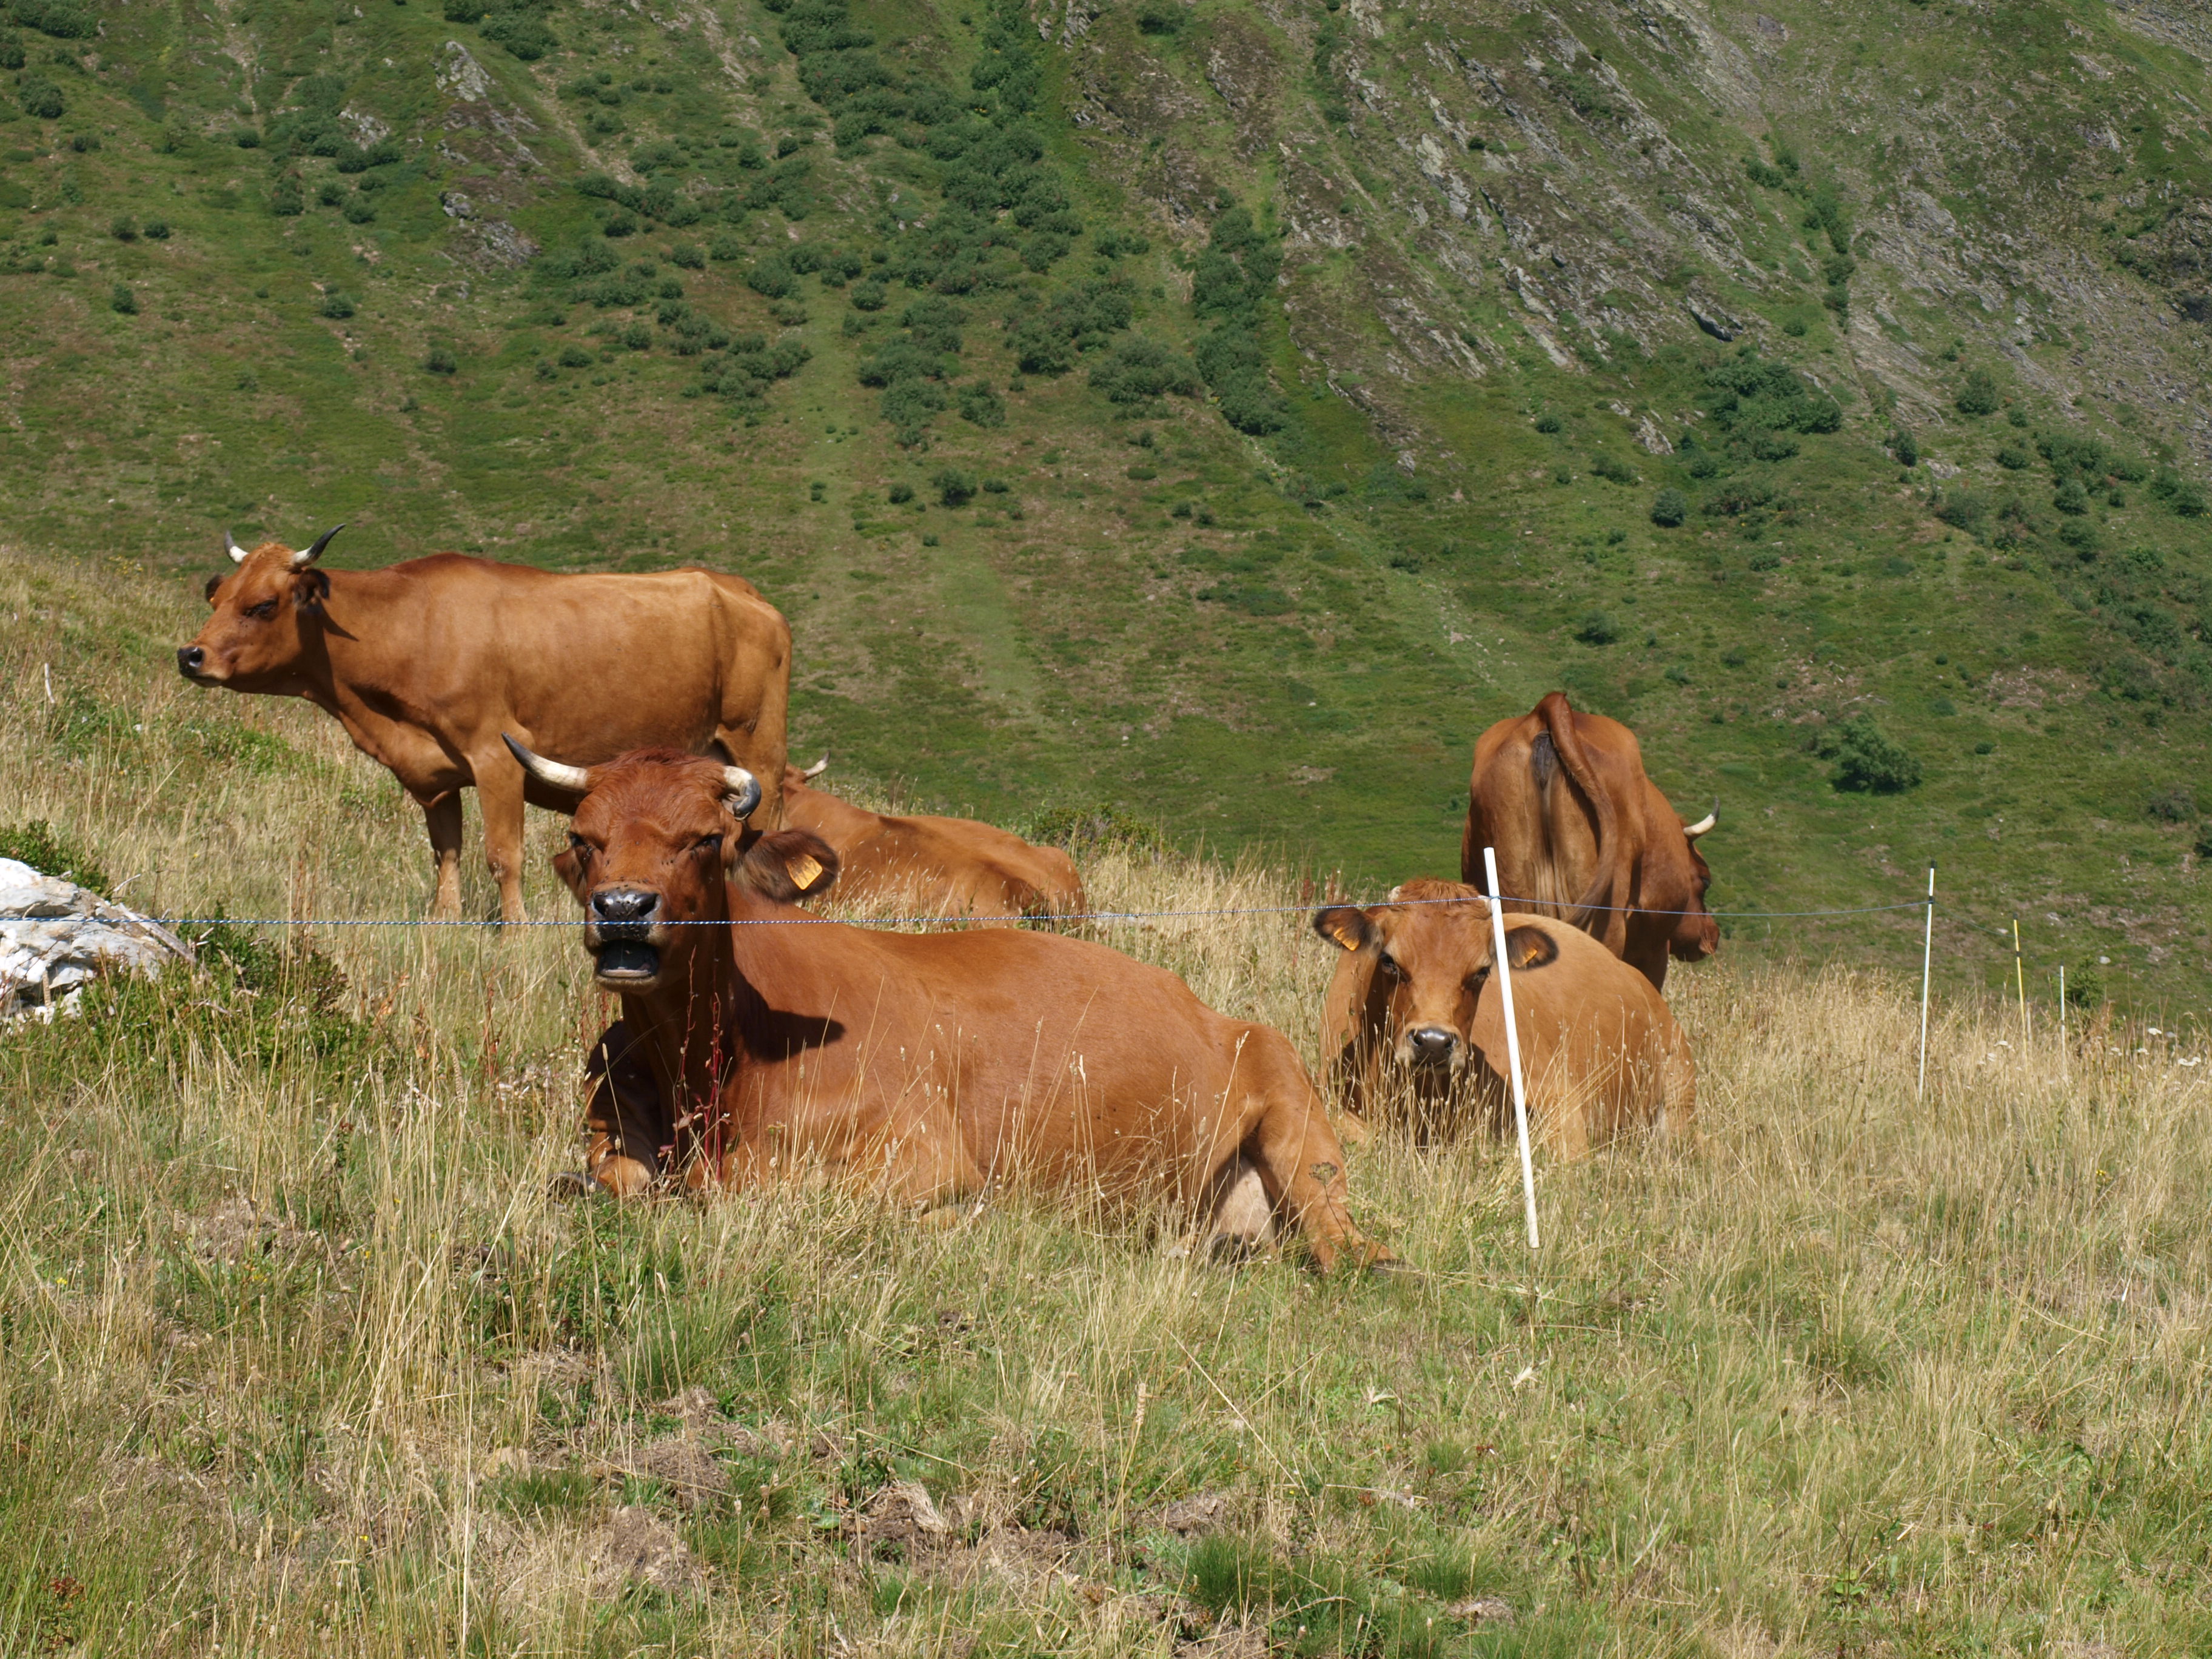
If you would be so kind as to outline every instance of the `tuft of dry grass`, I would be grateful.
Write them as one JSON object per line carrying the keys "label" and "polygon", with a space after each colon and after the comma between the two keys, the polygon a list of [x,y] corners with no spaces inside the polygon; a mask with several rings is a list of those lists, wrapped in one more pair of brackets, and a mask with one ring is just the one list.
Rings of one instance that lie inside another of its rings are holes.
{"label": "tuft of dry grass", "polygon": [[[1421,1152],[1387,1135],[1354,1158],[1358,1214],[1423,1271],[1406,1285],[1192,1259],[1176,1232],[1007,1195],[945,1231],[831,1190],[615,1207],[550,1199],[548,1177],[577,1162],[582,1044],[609,1015],[568,928],[331,929],[155,987],[111,986],[86,1019],[0,1035],[0,1650],[146,1654],[696,1653],[2196,1653],[2212,1648],[2208,1229],[2205,1073],[2146,1029],[2104,1022],[2023,1041],[2007,1008],[1938,1003],[1925,1098],[1916,1094],[1914,989],[1851,967],[1680,972],[1669,988],[1700,1062],[1700,1140],[1539,1167],[1546,1250],[1521,1247],[1516,1164],[1501,1145]],[[0,824],[41,818],[97,850],[132,902],[181,915],[419,915],[430,872],[413,809],[314,711],[197,692],[146,667],[191,615],[184,596],[16,562],[0,569]],[[1097,922],[1098,938],[1183,975],[1215,1006],[1283,1026],[1311,1054],[1330,959],[1297,913]],[[1102,909],[1258,909],[1300,899],[1278,872],[1115,849],[1082,871]],[[534,915],[569,914],[541,858],[528,878]],[[496,902],[472,867],[472,915]]]}

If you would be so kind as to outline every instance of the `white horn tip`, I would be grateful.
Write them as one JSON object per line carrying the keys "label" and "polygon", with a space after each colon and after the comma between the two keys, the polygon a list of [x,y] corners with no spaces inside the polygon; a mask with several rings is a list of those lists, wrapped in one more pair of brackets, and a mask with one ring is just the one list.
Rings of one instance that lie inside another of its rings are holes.
{"label": "white horn tip", "polygon": [[1711,830],[1717,825],[1717,815],[1710,813],[1705,817],[1692,824],[1686,825],[1684,829],[1686,838],[1694,841]]}

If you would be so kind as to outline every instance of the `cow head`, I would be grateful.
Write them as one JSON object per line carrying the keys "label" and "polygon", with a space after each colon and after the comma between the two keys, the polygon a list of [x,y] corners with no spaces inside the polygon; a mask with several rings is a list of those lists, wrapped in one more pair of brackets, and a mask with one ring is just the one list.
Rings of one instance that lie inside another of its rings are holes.
{"label": "cow head", "polygon": [[1678,884],[1685,897],[1677,908],[1686,913],[1674,917],[1668,939],[1668,951],[1677,961],[1696,962],[1715,954],[1721,940],[1717,921],[1705,908],[1705,896],[1712,878],[1711,869],[1697,847],[1697,842],[1717,825],[1717,810],[1697,823],[1682,825],[1680,849],[1663,846],[1656,850],[1660,859],[1671,865],[1679,855],[1681,868],[1668,872],[1671,884]]}
{"label": "cow head", "polygon": [[205,592],[214,613],[194,641],[176,653],[180,673],[198,684],[225,685],[245,691],[283,690],[302,664],[309,619],[318,614],[330,588],[329,577],[313,568],[342,524],[322,534],[310,547],[296,551],[272,541],[249,551],[225,533],[225,546],[236,568],[210,579]]}
{"label": "cow head", "polygon": [[744,769],[672,750],[644,750],[588,769],[545,760],[507,736],[507,745],[538,783],[576,802],[568,846],[555,860],[555,868],[586,910],[585,946],[595,957],[600,988],[634,994],[690,984],[692,966],[702,952],[728,951],[726,938],[719,928],[695,924],[726,921],[732,913],[727,884],[733,879],[770,898],[787,902],[823,891],[836,878],[838,857],[826,843],[806,831],[786,830],[763,836],[740,854],[743,822],[762,799],[759,782]]}
{"label": "cow head", "polygon": [[[1386,1007],[1385,1028],[1395,1060],[1425,1085],[1449,1086],[1464,1073],[1473,1052],[1473,1028],[1480,995],[1495,966],[1492,926],[1488,905],[1475,888],[1460,884],[1419,878],[1395,889],[1390,903],[1370,907],[1331,906],[1316,913],[1313,925],[1320,936],[1346,951],[1370,953],[1374,960],[1370,1007],[1379,999]],[[1547,965],[1558,957],[1558,945],[1540,927],[1524,923],[1507,928],[1508,963],[1515,973]]]}

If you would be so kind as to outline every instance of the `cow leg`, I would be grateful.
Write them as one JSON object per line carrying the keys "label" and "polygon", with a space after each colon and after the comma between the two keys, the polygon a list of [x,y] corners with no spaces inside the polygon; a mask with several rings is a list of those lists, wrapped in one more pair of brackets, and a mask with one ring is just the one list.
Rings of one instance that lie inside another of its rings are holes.
{"label": "cow leg", "polygon": [[661,1149],[674,1139],[657,1083],[642,1054],[633,1045],[626,1023],[618,1020],[602,1035],[586,1060],[586,1074],[593,1085],[586,1112],[590,1137],[586,1164],[590,1178],[616,1198],[630,1197],[650,1188],[659,1173]]}
{"label": "cow leg", "polygon": [[524,776],[519,765],[508,756],[471,757],[483,819],[487,864],[500,891],[502,922],[519,922],[526,920],[520,883],[525,817]]}
{"label": "cow leg", "polygon": [[1310,1082],[1286,1041],[1273,1032],[1255,1030],[1246,1042],[1237,1068],[1245,1110],[1259,1108],[1241,1150],[1257,1171],[1271,1211],[1284,1214],[1304,1235],[1317,1267],[1327,1272],[1347,1252],[1360,1265],[1372,1267],[1398,1260],[1389,1249],[1365,1237],[1352,1221],[1346,1205],[1346,1156]]}
{"label": "cow leg", "polygon": [[461,911],[459,869],[463,836],[463,812],[458,791],[450,791],[422,804],[434,858],[435,884],[433,915],[441,918],[457,918]]}

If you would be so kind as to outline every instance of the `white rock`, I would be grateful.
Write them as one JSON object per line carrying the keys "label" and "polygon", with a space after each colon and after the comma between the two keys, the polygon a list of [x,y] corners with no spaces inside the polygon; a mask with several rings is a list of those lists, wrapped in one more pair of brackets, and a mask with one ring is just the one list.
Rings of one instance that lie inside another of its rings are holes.
{"label": "white rock", "polygon": [[143,916],[59,878],[46,877],[17,860],[0,859],[0,1024],[30,1018],[49,1021],[56,1012],[76,1012],[85,986],[104,972],[118,969],[151,977],[174,962],[191,962],[190,950],[167,930]]}

